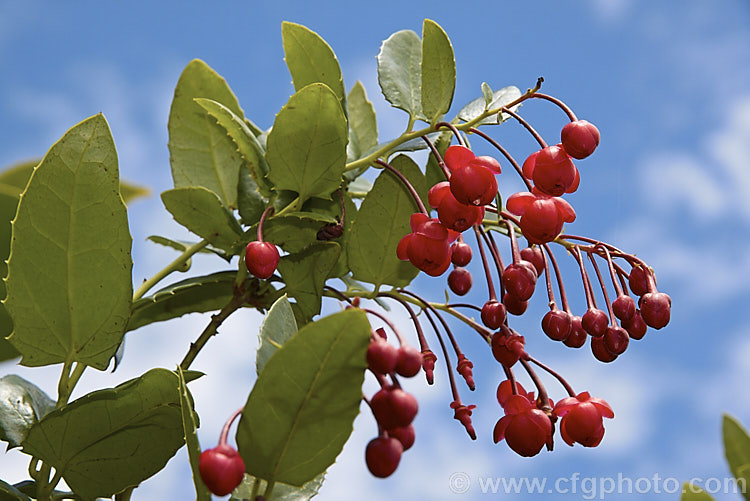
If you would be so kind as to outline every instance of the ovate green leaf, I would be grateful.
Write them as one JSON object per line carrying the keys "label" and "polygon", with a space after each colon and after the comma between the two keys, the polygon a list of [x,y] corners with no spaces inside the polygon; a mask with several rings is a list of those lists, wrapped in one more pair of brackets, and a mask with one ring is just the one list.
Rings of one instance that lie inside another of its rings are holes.
{"label": "ovate green leaf", "polygon": [[183,71],[176,86],[168,123],[170,160],[175,187],[204,187],[216,193],[227,206],[236,208],[237,186],[240,165],[243,161],[235,145],[224,129],[216,125],[216,119],[208,114],[194,99],[199,98],[207,98],[220,103],[240,117],[245,117],[237,100],[224,79],[205,63],[197,59],[190,62]]}
{"label": "ovate green leaf", "polygon": [[349,160],[355,160],[361,157],[362,153],[369,150],[378,144],[378,136],[376,116],[372,103],[368,100],[364,87],[358,80],[349,93],[347,103],[348,108],[349,130],[349,142],[347,147],[348,157]]}
{"label": "ovate green leaf", "polygon": [[353,421],[359,411],[370,327],[364,312],[357,310],[347,310],[321,319],[305,326],[273,355],[261,373],[250,395],[243,411],[237,434],[237,442],[248,473],[260,478],[277,481],[296,486],[302,486],[327,469],[333,462],[351,433]]}
{"label": "ovate green leaf", "polygon": [[422,109],[421,90],[422,81],[421,72],[422,43],[418,35],[410,30],[403,30],[393,34],[384,41],[377,57],[378,79],[384,97],[394,107],[404,110],[414,118],[425,119]]}
{"label": "ovate green leaf", "polygon": [[[347,245],[348,264],[355,279],[378,285],[386,284],[397,286],[407,286],[419,271],[407,261],[400,261],[396,255],[396,247],[401,238],[411,231],[409,221],[412,214],[418,211],[418,207],[405,186],[389,171],[384,170],[378,177],[372,189],[364,199],[353,225],[350,239]],[[406,155],[399,155],[390,164],[405,175],[418,190],[424,193],[426,189],[424,176],[414,162]]]}
{"label": "ovate green leaf", "polygon": [[[328,223],[335,222],[333,217],[322,214],[310,212],[293,212],[274,217],[266,221],[263,228],[264,240],[271,242],[288,252],[294,253],[302,250],[317,241],[317,232]],[[248,233],[254,235],[257,226],[253,226]]]}
{"label": "ovate green leaf", "polygon": [[[750,437],[745,429],[735,420],[728,415],[724,415],[722,428],[725,451],[726,458],[732,473],[738,481],[744,478],[745,484],[750,483]],[[744,495],[746,499],[750,499],[750,488]]]}
{"label": "ovate green leaf", "polygon": [[256,372],[259,374],[273,353],[279,348],[297,332],[297,326],[293,311],[286,294],[284,294],[272,305],[264,319],[260,329],[259,340],[259,345],[256,358]]}
{"label": "ovate green leaf", "polygon": [[0,377],[0,440],[5,441],[12,447],[18,447],[26,436],[30,428],[41,419],[55,407],[55,402],[42,390],[32,383],[16,375],[11,375]]}
{"label": "ovate green leaf", "polygon": [[207,240],[217,247],[227,251],[231,252],[235,244],[242,236],[242,229],[230,210],[226,207],[215,193],[203,187],[185,187],[171,189],[162,193],[161,198],[166,208],[173,216],[176,221],[197,235]]}
{"label": "ovate green leaf", "polygon": [[[7,266],[6,262],[9,256],[10,250],[12,231],[11,221],[15,216],[18,203],[18,196],[14,193],[17,188],[10,187],[5,185],[0,185],[0,277],[5,277],[7,274]],[[13,324],[10,316],[4,306],[0,303],[0,361],[8,360],[20,356],[18,352],[5,338],[10,335],[13,329]],[[6,292],[5,282],[0,279],[0,298],[5,298]]]}
{"label": "ovate green leaf", "polygon": [[13,319],[14,331],[9,340],[23,356],[21,364],[35,366],[76,361],[104,370],[121,341],[129,315],[132,292],[130,247],[131,243],[125,207],[119,194],[117,155],[108,124],[102,115],[96,115],[73,127],[52,147],[34,172],[21,199],[14,225],[5,306]]}
{"label": "ovate green leaf", "polygon": [[317,242],[300,252],[282,257],[277,268],[286,285],[285,290],[288,295],[295,299],[297,305],[306,318],[310,319],[320,312],[322,291],[323,286],[339,257],[342,248],[335,242]]}
{"label": "ovate green leaf", "polygon": [[182,421],[184,436],[187,447],[189,460],[196,492],[196,497],[197,501],[209,501],[212,499],[211,494],[201,478],[199,470],[199,459],[201,450],[196,431],[198,425],[193,407],[193,400],[186,383],[183,371],[178,365],[177,371],[178,377],[180,404]]}
{"label": "ovate green leaf", "polygon": [[436,123],[449,109],[454,95],[456,75],[455,59],[451,43],[447,35],[439,25],[431,20],[425,19],[423,23],[422,55],[421,60],[421,94],[422,112],[431,123]]}
{"label": "ovate green leaf", "polygon": [[23,443],[24,452],[42,459],[59,471],[72,490],[85,499],[108,497],[130,486],[136,486],[160,470],[184,443],[177,374],[163,369],[153,369],[138,378],[131,380],[114,388],[95,391],[49,414],[32,428]]}
{"label": "ovate green leaf", "polygon": [[321,197],[326,198],[341,185],[346,162],[347,122],[337,97],[325,84],[315,83],[305,87],[294,94],[278,114],[268,138],[266,158],[269,164],[269,178],[277,189],[291,190],[297,192],[302,203],[310,197]]}
{"label": "ovate green leaf", "polygon": [[[488,107],[485,96],[480,97],[470,102],[461,109],[458,114],[458,118],[467,122],[479,117],[486,109],[495,109],[509,104],[517,99],[522,95],[519,89],[514,86],[508,86],[493,92],[493,98]],[[487,124],[498,123],[498,117],[487,117],[477,124]],[[506,120],[511,117],[506,114],[499,114],[502,121]],[[511,112],[517,110],[520,105],[516,105],[511,108]]]}
{"label": "ovate green leaf", "polygon": [[267,205],[267,201],[260,192],[257,184],[251,175],[247,166],[243,166],[240,171],[238,187],[238,212],[244,225],[252,225],[258,222]]}
{"label": "ovate green leaf", "polygon": [[332,49],[318,34],[304,26],[286,21],[282,23],[282,34],[285,60],[291,74],[295,90],[299,90],[312,83],[323,83],[331,89],[343,106],[345,97],[343,80],[338,61]]}

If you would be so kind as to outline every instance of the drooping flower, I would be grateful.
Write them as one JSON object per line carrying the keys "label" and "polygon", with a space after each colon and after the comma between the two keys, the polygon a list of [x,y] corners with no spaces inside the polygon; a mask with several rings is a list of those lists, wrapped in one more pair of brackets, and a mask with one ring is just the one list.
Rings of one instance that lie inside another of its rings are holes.
{"label": "drooping flower", "polygon": [[498,161],[492,157],[486,156],[477,156],[468,148],[458,145],[448,147],[444,157],[446,165],[451,170],[450,187],[451,191],[457,201],[467,205],[482,206],[491,203],[497,194],[498,187],[495,175],[501,173],[501,167]]}
{"label": "drooping flower", "polygon": [[424,213],[414,213],[410,221],[412,232],[402,238],[397,247],[397,257],[402,260],[409,260],[413,265],[431,276],[439,276],[448,269],[451,259],[451,252],[450,245],[458,236],[457,232],[447,229],[436,219],[432,219]]}
{"label": "drooping flower", "polygon": [[538,454],[544,445],[548,443],[552,433],[552,425],[548,416],[532,404],[527,397],[519,395],[511,395],[506,401],[504,406],[505,414],[497,423],[494,429],[493,436],[495,444],[504,439],[510,448],[521,456],[530,457]]}
{"label": "drooping flower", "polygon": [[576,442],[586,447],[596,447],[601,441],[604,434],[603,418],[614,418],[614,412],[608,403],[604,399],[591,397],[588,392],[583,392],[574,397],[569,397],[559,401],[552,411],[554,415],[562,418],[560,425],[561,434],[564,441],[571,446]]}

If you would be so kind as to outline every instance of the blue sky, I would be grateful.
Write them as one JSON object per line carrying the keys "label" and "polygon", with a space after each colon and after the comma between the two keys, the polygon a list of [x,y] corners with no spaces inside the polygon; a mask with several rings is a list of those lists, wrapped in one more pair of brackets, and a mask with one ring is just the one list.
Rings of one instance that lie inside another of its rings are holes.
{"label": "blue sky", "polygon": [[[533,353],[563,373],[578,391],[588,390],[612,403],[615,413],[601,446],[592,450],[558,444],[556,452],[525,460],[491,441],[491,428],[502,413],[493,396],[499,376],[496,366],[469,333],[458,332],[477,368],[478,390],[464,399],[479,406],[474,415],[480,439],[472,444],[451,416],[449,392],[441,380],[429,389],[419,377],[408,386],[420,398],[416,446],[405,454],[397,474],[386,480],[373,480],[364,466],[363,449],[376,430],[371,417],[363,413],[319,497],[321,501],[357,497],[364,500],[411,499],[420,494],[436,500],[483,499],[479,477],[540,476],[553,480],[578,472],[585,477],[712,477],[727,476],[719,436],[721,412],[729,412],[749,426],[750,328],[745,315],[750,279],[750,5],[739,0],[649,2],[632,0],[505,2],[487,5],[424,1],[355,4],[351,2],[106,2],[0,2],[0,166],[43,154],[70,126],[100,111],[108,118],[119,152],[121,177],[150,187],[155,195],[132,204],[130,215],[136,281],[153,274],[174,255],[143,240],[148,234],[187,237],[161,206],[157,193],[171,187],[166,129],[171,94],[182,68],[193,58],[202,58],[227,79],[249,118],[266,128],[293,91],[283,59],[280,32],[282,19],[304,24],[325,37],[340,60],[347,89],[361,79],[378,112],[381,139],[400,133],[406,114],[388,108],[377,87],[375,59],[381,41],[398,29],[420,30],[424,16],[438,21],[450,36],[456,53],[458,79],[453,111],[480,94],[480,85],[528,87],[544,75],[544,91],[561,98],[602,131],[602,144],[594,156],[581,162],[582,188],[569,198],[579,215],[569,231],[602,239],[637,254],[656,269],[660,287],[673,298],[672,322],[665,330],[650,333],[613,364],[598,364],[586,349],[576,352],[545,340],[537,325],[545,302],[537,297],[535,309],[512,325],[525,335]],[[223,419],[244,402],[253,380],[255,336],[261,316],[244,311],[231,319],[195,364],[210,375],[194,383],[204,447],[216,442]],[[134,377],[153,366],[173,367],[207,319],[197,315],[131,333],[125,365],[114,374],[85,373],[76,395]],[[136,499],[190,498],[185,455],[179,454],[163,472],[136,490]],[[556,109],[534,101],[520,110],[550,142],[555,142],[565,117]],[[59,367],[31,370],[3,362],[0,373],[19,373],[54,394]],[[513,123],[489,132],[513,151],[526,151],[534,145]],[[24,456],[11,453],[0,457],[0,476],[12,482],[25,478]],[[453,472],[466,472],[473,482],[468,494],[452,494],[448,481]],[[520,185],[505,173],[498,179],[506,197]],[[196,260],[196,272],[216,269],[222,262],[208,258]],[[416,282],[426,295],[443,285],[439,278]],[[477,285],[469,298],[482,302],[485,291]],[[557,496],[564,499],[586,499],[581,491]],[[679,495],[650,493],[648,498],[677,499]],[[512,499],[537,499],[533,494],[506,495]]]}

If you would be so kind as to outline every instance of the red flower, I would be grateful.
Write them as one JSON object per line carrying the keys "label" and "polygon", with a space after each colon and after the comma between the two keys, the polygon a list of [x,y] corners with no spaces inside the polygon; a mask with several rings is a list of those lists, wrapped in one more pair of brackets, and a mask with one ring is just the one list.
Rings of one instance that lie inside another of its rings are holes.
{"label": "red flower", "polygon": [[[510,380],[504,380],[499,384],[497,391],[497,400],[502,407],[505,407],[506,403],[511,396],[513,396],[512,387]],[[535,402],[534,392],[526,392],[522,385],[516,381],[516,393],[528,399],[531,403]]]}
{"label": "red flower", "polygon": [[494,428],[493,437],[495,443],[505,439],[509,447],[521,456],[530,457],[539,453],[541,449],[550,439],[552,432],[552,425],[549,417],[530,402],[527,397],[519,395],[512,395],[506,400],[504,408],[506,415],[499,420]]}
{"label": "red flower", "polygon": [[525,341],[524,337],[513,333],[506,333],[499,331],[493,334],[491,341],[491,347],[493,355],[502,365],[508,368],[512,367],[518,360],[526,355],[525,348]]}
{"label": "red flower", "polygon": [[537,189],[551,196],[560,196],[565,193],[572,193],[577,190],[580,182],[580,174],[561,144],[546,147],[530,155],[524,163],[522,169],[525,176],[533,181]]}
{"label": "red flower", "polygon": [[601,441],[604,434],[603,417],[614,418],[614,413],[610,406],[605,400],[598,398],[592,398],[588,392],[583,392],[574,397],[568,397],[557,403],[553,410],[554,415],[562,418],[560,425],[561,434],[564,441],[571,447],[575,441],[586,447],[596,447]]}
{"label": "red flower", "polygon": [[397,247],[397,257],[402,260],[409,260],[413,265],[431,276],[439,276],[448,269],[451,259],[451,251],[450,244],[459,236],[455,231],[446,229],[437,219],[431,219],[426,214],[416,213],[411,216],[410,221],[412,232],[402,238]]}
{"label": "red flower", "polygon": [[560,234],[564,222],[573,222],[576,217],[575,211],[570,204],[561,198],[547,195],[533,187],[532,192],[520,192],[510,196],[507,201],[507,208],[511,213],[521,216],[520,227],[529,242],[539,244],[550,242]]}
{"label": "red flower", "polygon": [[475,224],[481,224],[485,211],[483,206],[479,207],[472,205],[466,205],[458,202],[451,192],[449,182],[445,181],[437,184],[430,189],[429,194],[429,202],[431,206],[437,209],[439,220],[445,227],[460,232],[467,230]]}
{"label": "red flower", "polygon": [[447,167],[451,170],[450,187],[452,193],[458,202],[468,205],[482,206],[490,203],[496,197],[498,186],[494,175],[501,173],[501,167],[498,161],[492,157],[486,156],[475,156],[471,150],[463,146],[454,145],[449,147],[446,152],[444,158]]}

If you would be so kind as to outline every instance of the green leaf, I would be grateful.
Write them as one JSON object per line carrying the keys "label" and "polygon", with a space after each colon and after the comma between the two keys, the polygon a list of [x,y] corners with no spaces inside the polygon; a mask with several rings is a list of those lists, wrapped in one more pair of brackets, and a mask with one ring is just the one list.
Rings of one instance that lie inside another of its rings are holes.
{"label": "green leaf", "polygon": [[195,98],[195,102],[217,121],[218,125],[222,127],[232,140],[244,161],[244,165],[249,171],[258,189],[266,196],[270,196],[271,192],[264,177],[268,174],[268,165],[264,157],[265,151],[243,119],[226,106],[214,100],[202,98]]}
{"label": "green leaf", "polygon": [[[745,478],[745,483],[750,483],[750,450],[750,436],[739,423],[728,415],[724,415],[722,428],[725,451],[726,458],[732,473],[737,479]],[[746,499],[750,499],[750,490],[744,494]]]}
{"label": "green leaf", "polygon": [[196,431],[197,426],[196,417],[193,407],[193,399],[190,393],[185,380],[183,370],[178,366],[177,370],[179,387],[178,386],[182,422],[184,437],[187,447],[188,455],[197,497],[197,501],[211,501],[211,493],[203,482],[200,475],[199,468],[199,459],[201,450]]}
{"label": "green leaf", "polygon": [[236,146],[223,128],[217,126],[216,119],[208,114],[194,99],[199,98],[207,98],[220,103],[240,117],[245,117],[237,100],[225,80],[205,63],[197,59],[190,62],[183,71],[176,86],[168,123],[170,160],[175,187],[203,187],[215,192],[228,207],[236,208],[237,186],[240,166],[243,162]]}
{"label": "green leaf", "polygon": [[268,138],[266,157],[270,167],[269,178],[277,190],[291,190],[298,193],[301,203],[311,197],[321,197],[326,198],[341,185],[346,162],[347,122],[336,95],[325,84],[315,83],[303,88],[293,95],[277,115]]}
{"label": "green leaf", "polygon": [[[300,487],[297,487],[278,482],[274,486],[271,496],[265,501],[308,501],[317,495],[325,479],[325,471]],[[233,491],[231,500],[241,500],[250,499],[256,478],[245,473],[243,480],[237,488]],[[259,492],[264,492],[267,485],[266,481],[262,479],[257,479],[260,484]]]}
{"label": "green leaf", "polygon": [[322,292],[323,285],[336,264],[342,248],[335,242],[317,242],[300,252],[282,257],[278,266],[278,270],[286,285],[285,292],[291,297],[295,299],[297,305],[306,318],[310,319],[320,312]]}
{"label": "green leaf", "polygon": [[715,499],[708,494],[699,487],[688,483],[684,483],[682,491],[681,501],[712,501]]}
{"label": "green leaf", "polygon": [[42,390],[32,383],[16,375],[12,374],[0,377],[0,440],[5,441],[12,447],[19,447],[32,426],[41,419],[55,407],[55,402]]}
{"label": "green leaf", "polygon": [[233,295],[233,287],[236,276],[236,271],[224,271],[202,276],[189,278],[163,288],[152,295],[139,299],[133,303],[132,312],[127,328],[129,332],[150,323],[168,320],[179,317],[188,313],[214,311],[219,310],[227,304]]}
{"label": "green leaf", "polygon": [[107,123],[102,115],[96,115],[73,127],[52,147],[34,172],[21,199],[15,220],[8,268],[6,308],[13,319],[14,331],[9,340],[23,356],[21,364],[36,366],[77,361],[104,371],[123,337],[130,312],[132,288],[130,248],[132,241],[129,231],[126,210],[119,193],[116,149]]}
{"label": "green leaf", "polygon": [[242,238],[242,229],[230,210],[226,207],[215,193],[203,187],[183,187],[165,191],[160,195],[166,208],[173,216],[176,221],[197,235],[207,240],[217,247],[231,253],[236,242]]}
{"label": "green leaf", "polygon": [[32,499],[26,495],[15,487],[9,484],[2,480],[0,480],[0,500],[5,501],[19,500],[20,501],[29,501]]}
{"label": "green leaf", "polygon": [[[350,239],[347,246],[348,263],[355,279],[373,284],[377,287],[384,284],[402,287],[408,285],[419,272],[409,261],[400,261],[396,255],[396,247],[401,238],[411,231],[409,221],[411,215],[419,210],[407,188],[389,171],[383,171],[376,180],[373,188],[364,199],[353,225]],[[418,167],[410,158],[404,155],[400,155],[391,162],[392,166],[406,176],[419,192],[425,193],[426,189],[425,179]]]}
{"label": "green leaf", "polygon": [[[519,89],[514,86],[508,86],[493,92],[493,98],[489,106],[486,103],[486,97],[484,96],[473,100],[463,107],[458,114],[458,119],[468,122],[478,117],[488,109],[495,109],[506,105],[516,100],[522,95]],[[477,125],[498,123],[498,118],[494,117],[487,117],[478,123]],[[507,120],[511,116],[500,113],[499,118],[503,121]],[[517,110],[520,105],[516,105],[511,108],[512,111]]]}
{"label": "green leaf", "polygon": [[[275,216],[264,223],[263,230],[264,240],[271,242],[288,252],[293,253],[299,252],[317,241],[317,232],[325,225],[336,220],[332,217],[322,214],[310,212],[292,212],[279,216]],[[254,235],[256,231],[257,225],[248,230],[250,235]],[[248,237],[254,240],[254,236]]]}
{"label": "green leaf", "polygon": [[293,80],[294,88],[298,91],[312,83],[323,83],[331,89],[343,106],[345,97],[343,80],[338,61],[332,49],[318,34],[304,26],[286,21],[282,23],[282,36],[286,62]]}
{"label": "green leaf", "polygon": [[455,89],[456,76],[455,59],[451,43],[447,35],[439,25],[430,19],[425,19],[423,23],[423,32],[421,66],[421,98],[422,110],[431,123],[435,123],[450,109]]}
{"label": "green leaf", "polygon": [[410,30],[403,30],[393,34],[383,42],[377,57],[378,81],[385,99],[394,107],[404,110],[414,119],[425,119],[422,109],[421,90],[422,81],[421,72],[422,43],[418,35]]}
{"label": "green leaf", "polygon": [[[147,240],[151,241],[159,245],[169,247],[180,252],[184,251],[189,247],[195,245],[197,242],[173,240],[159,235],[152,235],[147,237]],[[198,253],[205,254],[214,254],[229,262],[232,256],[219,249],[209,245],[198,250]]]}
{"label": "green leaf", "polygon": [[32,428],[23,443],[23,452],[42,459],[59,471],[70,488],[82,498],[109,497],[129,487],[137,485],[159,471],[184,443],[177,374],[165,369],[152,369],[140,377],[124,383],[114,388],[95,391],[49,414]]}
{"label": "green leaf", "polygon": [[259,337],[259,346],[256,357],[256,371],[259,375],[272,354],[294,335],[298,330],[292,307],[285,293],[271,306],[261,325]]}
{"label": "green leaf", "polygon": [[237,432],[237,442],[248,473],[260,478],[301,486],[327,469],[333,462],[351,433],[353,420],[357,416],[362,396],[361,390],[366,366],[366,353],[371,328],[363,311],[352,309],[325,317],[304,327],[272,356],[261,373],[245,405]]}
{"label": "green leaf", "polygon": [[360,81],[357,81],[349,93],[347,102],[349,125],[349,142],[347,148],[347,156],[350,161],[355,160],[361,157],[362,153],[369,150],[378,144],[378,134],[376,117],[373,105],[368,99],[364,87]]}

